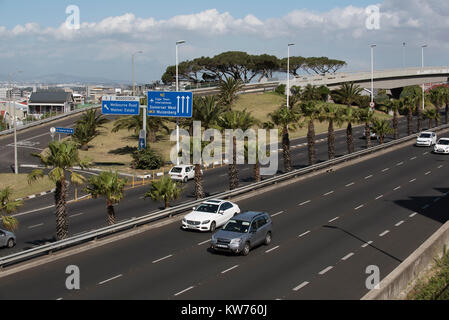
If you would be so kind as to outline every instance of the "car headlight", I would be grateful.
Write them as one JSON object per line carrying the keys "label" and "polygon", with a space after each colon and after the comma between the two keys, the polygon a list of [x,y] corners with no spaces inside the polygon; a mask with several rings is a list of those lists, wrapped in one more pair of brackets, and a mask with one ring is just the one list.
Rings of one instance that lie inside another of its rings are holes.
{"label": "car headlight", "polygon": [[210,220],[206,220],[208,221],[203,221],[202,224],[203,225],[210,223]]}
{"label": "car headlight", "polygon": [[236,239],[232,239],[230,244],[232,244],[236,245],[240,244],[241,240],[240,238]]}

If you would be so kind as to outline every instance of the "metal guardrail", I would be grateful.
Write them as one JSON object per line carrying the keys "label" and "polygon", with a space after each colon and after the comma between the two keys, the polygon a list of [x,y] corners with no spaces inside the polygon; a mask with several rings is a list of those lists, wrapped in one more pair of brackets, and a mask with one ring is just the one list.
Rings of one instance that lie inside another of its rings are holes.
{"label": "metal guardrail", "polygon": [[[237,196],[271,185],[319,170],[323,169],[376,152],[377,151],[405,143],[416,138],[416,134],[363,150],[359,151],[327,161],[277,176],[233,190],[227,191],[213,196],[179,205],[162,211],[153,212],[141,217],[133,218],[114,225],[105,227],[77,235],[70,238],[34,248],[0,258],[0,270],[4,267],[28,260],[35,257],[51,253],[83,243],[96,240],[119,232],[124,231],[162,219],[183,213],[195,206],[205,201],[218,198],[225,199]],[[428,131],[438,131],[448,129],[449,125],[441,125]]]}
{"label": "metal guardrail", "polygon": [[[241,92],[238,92],[241,94],[260,91],[273,90],[279,85],[279,81],[273,81],[275,82],[270,82],[251,84],[244,84]],[[202,95],[219,93],[220,90],[218,86],[214,86],[216,87],[201,88],[195,89],[191,89],[192,92],[197,95]]]}
{"label": "metal guardrail", "polygon": [[[89,107],[81,109],[79,109],[66,113],[62,114],[49,118],[32,122],[32,123],[17,128],[17,131],[21,131],[27,129],[44,124],[62,119],[76,114],[85,112],[86,111],[92,109],[99,108],[101,107],[96,105],[96,106]],[[7,129],[9,130],[4,130],[0,132],[0,137],[6,135],[14,133],[14,129]]]}

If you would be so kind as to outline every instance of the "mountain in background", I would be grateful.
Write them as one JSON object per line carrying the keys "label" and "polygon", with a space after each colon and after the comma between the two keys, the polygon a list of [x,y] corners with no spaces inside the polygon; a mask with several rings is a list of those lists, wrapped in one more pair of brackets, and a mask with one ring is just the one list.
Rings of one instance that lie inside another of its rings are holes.
{"label": "mountain in background", "polygon": [[[28,77],[24,75],[18,74],[14,76],[14,80],[17,81],[30,83],[49,84],[76,83],[87,84],[112,84],[116,85],[121,84],[130,84],[131,80],[113,80],[105,78],[99,77],[77,76],[59,73],[55,74],[51,74],[33,77]],[[0,74],[0,82],[8,82],[8,76],[6,75]]]}

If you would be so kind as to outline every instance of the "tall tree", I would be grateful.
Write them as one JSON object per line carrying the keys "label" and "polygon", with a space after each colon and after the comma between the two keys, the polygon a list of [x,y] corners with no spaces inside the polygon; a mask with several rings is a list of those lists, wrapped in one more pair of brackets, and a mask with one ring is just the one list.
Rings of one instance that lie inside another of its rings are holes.
{"label": "tall tree", "polygon": [[345,83],[339,88],[341,89],[336,90],[334,93],[335,98],[350,107],[359,99],[361,94],[363,90],[360,86],[356,85],[353,83]]}
{"label": "tall tree", "polygon": [[[86,179],[81,175],[73,171],[73,166],[79,166],[83,168],[88,167],[88,161],[80,159],[77,147],[75,143],[71,141],[65,141],[61,142],[55,141],[50,143],[48,153],[44,154],[32,154],[40,159],[41,163],[47,168],[51,168],[47,175],[50,180],[56,185],[55,194],[56,216],[56,227],[57,239],[61,240],[68,237],[67,205],[66,201],[68,190],[67,177],[68,175],[72,184],[81,185],[85,183]],[[31,172],[28,176],[28,183],[31,183],[45,176],[43,169],[38,169]]]}
{"label": "tall tree", "polygon": [[422,104],[422,99],[425,98],[422,94],[422,88],[418,86],[407,86],[409,87],[405,87],[401,93],[401,98],[403,98],[407,99],[407,104],[413,105],[416,111],[418,116],[417,123],[417,128],[418,132],[421,132],[422,128],[423,115],[423,111],[421,106]]}
{"label": "tall tree", "polygon": [[394,139],[398,139],[399,137],[399,125],[398,127],[399,121],[399,112],[403,107],[403,100],[399,99],[400,100],[394,99],[390,101],[389,101],[387,105],[388,109],[392,111],[393,113],[393,125]]}
{"label": "tall tree", "polygon": [[0,220],[5,228],[10,231],[14,231],[18,229],[19,223],[17,219],[10,215],[17,211],[19,207],[23,205],[23,201],[19,200],[11,200],[13,190],[9,187],[0,190]]}
{"label": "tall tree", "polygon": [[377,135],[379,138],[380,145],[384,143],[385,136],[393,132],[393,130],[390,126],[390,122],[387,120],[383,119],[383,120],[375,118],[373,121],[373,130]]}
{"label": "tall tree", "polygon": [[152,181],[150,189],[146,194],[145,192],[144,198],[150,198],[156,202],[163,201],[166,210],[169,206],[170,202],[179,198],[182,192],[183,188],[180,183],[174,182],[171,178],[167,176],[163,176],[160,180]]}
{"label": "tall tree", "polygon": [[290,151],[290,147],[289,130],[294,130],[297,128],[297,124],[300,118],[297,108],[287,108],[286,105],[282,105],[279,109],[273,112],[268,115],[271,120],[272,121],[264,123],[264,129],[272,129],[276,126],[281,131],[284,169],[287,172],[292,171],[292,167]]}
{"label": "tall tree", "polygon": [[[245,131],[249,129],[259,122],[252,116],[250,112],[244,111],[229,111],[223,114],[219,119],[218,124],[222,129],[223,131],[227,129],[237,130],[238,129]],[[237,138],[234,134],[232,143],[233,145],[232,163],[228,165],[229,182],[230,190],[238,188],[239,182],[238,171],[236,161],[237,163],[237,155],[236,151],[237,143]]]}
{"label": "tall tree", "polygon": [[434,120],[437,125],[438,125],[440,117],[440,113],[435,109],[431,108],[427,109],[426,109],[423,114],[424,118],[428,120],[429,122],[429,127],[427,128],[431,129]]}
{"label": "tall tree", "polygon": [[366,147],[367,149],[371,147],[371,125],[374,119],[374,112],[373,112],[369,109],[362,109],[358,111],[358,115],[360,122],[364,123],[365,125],[365,131]]}
{"label": "tall tree", "polygon": [[221,81],[220,86],[220,90],[219,99],[221,105],[225,106],[229,111],[237,100],[238,96],[238,93],[242,90],[243,84],[240,80],[236,80],[232,77],[228,77],[224,79],[226,80]]}
{"label": "tall tree", "polygon": [[408,135],[412,135],[413,133],[413,114],[416,107],[415,102],[413,97],[407,96],[408,97],[403,97],[400,99],[402,102],[402,110],[406,112],[407,114],[407,131]]}
{"label": "tall tree", "polygon": [[97,109],[91,109],[86,111],[76,123],[74,135],[72,137],[73,140],[79,144],[82,150],[88,150],[88,143],[96,137],[101,134],[99,129],[104,127],[104,126],[108,121],[101,113],[97,114]]}
{"label": "tall tree", "polygon": [[445,123],[448,124],[449,124],[449,88],[445,86],[440,89],[443,101],[444,104],[445,102]]}
{"label": "tall tree", "polygon": [[328,130],[328,155],[329,159],[335,159],[335,135],[334,124],[339,126],[343,124],[344,120],[344,116],[342,108],[334,104],[326,103],[323,107],[323,111],[321,115],[321,120],[326,121],[329,123]]}
{"label": "tall tree", "polygon": [[108,171],[110,172],[101,172],[98,176],[94,176],[90,177],[88,181],[89,185],[87,186],[86,191],[94,198],[102,197],[106,198],[107,219],[108,225],[112,225],[116,224],[116,217],[115,212],[114,205],[119,203],[123,199],[124,195],[124,188],[127,182],[126,179],[120,179],[117,172]]}
{"label": "tall tree", "polygon": [[315,135],[315,121],[320,120],[321,117],[322,107],[317,101],[313,100],[302,102],[299,106],[299,111],[304,120],[308,127],[307,139],[308,151],[309,165],[314,165],[316,162],[316,153],[315,144],[316,140]]}
{"label": "tall tree", "polygon": [[[430,95],[429,96],[431,103],[435,106],[436,110],[436,111],[440,116],[441,110],[441,108],[444,102],[444,94],[442,90],[443,87],[436,87],[430,91]],[[439,116],[438,119],[436,119],[436,126],[439,126]]]}
{"label": "tall tree", "polygon": [[[294,57],[290,57],[290,70],[291,75],[295,76],[299,76],[299,74],[300,70],[305,68],[306,64],[306,58],[299,56],[292,56]],[[285,72],[287,72],[288,68],[287,67],[288,62],[288,58],[284,58],[280,60],[280,71]]]}
{"label": "tall tree", "polygon": [[359,120],[358,115],[356,111],[353,107],[349,106],[348,106],[342,110],[342,118],[347,124],[346,134],[347,138],[347,146],[348,154],[350,154],[354,152],[354,147],[353,128],[353,124],[358,123]]}

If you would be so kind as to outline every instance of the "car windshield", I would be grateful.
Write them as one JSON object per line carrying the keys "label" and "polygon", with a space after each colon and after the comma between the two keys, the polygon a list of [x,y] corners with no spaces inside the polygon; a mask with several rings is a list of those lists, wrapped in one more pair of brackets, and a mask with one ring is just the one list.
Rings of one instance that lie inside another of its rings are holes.
{"label": "car windshield", "polygon": [[422,134],[421,133],[420,138],[431,138],[431,134],[425,133],[426,134]]}
{"label": "car windshield", "polygon": [[210,204],[203,204],[199,206],[195,211],[200,212],[211,213],[215,213],[217,212],[219,207],[218,205]]}
{"label": "car windshield", "polygon": [[171,172],[176,173],[181,173],[182,172],[182,168],[180,167],[176,167],[172,168]]}
{"label": "car windshield", "polygon": [[449,140],[441,140],[437,143],[440,145],[449,145]]}
{"label": "car windshield", "polygon": [[241,233],[248,233],[249,227],[250,227],[250,223],[246,221],[234,220],[229,220],[227,224],[224,226],[222,230],[227,231]]}

